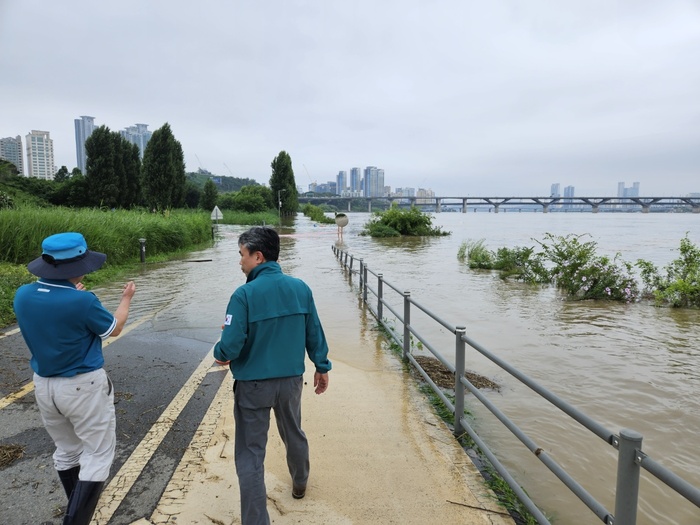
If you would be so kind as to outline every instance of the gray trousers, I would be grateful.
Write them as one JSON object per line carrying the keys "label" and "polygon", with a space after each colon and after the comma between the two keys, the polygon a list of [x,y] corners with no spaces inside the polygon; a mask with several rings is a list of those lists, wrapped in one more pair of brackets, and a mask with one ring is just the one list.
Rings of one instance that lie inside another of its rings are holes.
{"label": "gray trousers", "polygon": [[301,396],[303,385],[303,376],[253,381],[234,381],[235,464],[240,486],[241,510],[242,525],[266,525],[270,523],[266,501],[267,497],[264,479],[264,464],[270,419],[270,409],[274,409],[278,430],[286,449],[288,467],[294,486],[306,487],[309,474],[309,451],[307,438],[301,428]]}

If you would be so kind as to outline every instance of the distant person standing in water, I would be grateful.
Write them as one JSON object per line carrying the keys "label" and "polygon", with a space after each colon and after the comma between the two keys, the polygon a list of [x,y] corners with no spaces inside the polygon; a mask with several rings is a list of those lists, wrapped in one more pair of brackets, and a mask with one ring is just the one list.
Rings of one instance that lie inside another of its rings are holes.
{"label": "distant person standing in water", "polygon": [[303,281],[283,274],[279,264],[280,239],[274,228],[254,227],[242,234],[238,239],[241,269],[247,277],[246,283],[235,290],[228,305],[221,338],[214,348],[214,358],[221,364],[229,364],[234,380],[235,462],[240,488],[242,525],[266,525],[270,523],[264,478],[264,465],[271,409],[273,409],[280,435],[286,448],[287,462],[292,481],[292,496],[298,500],[305,496],[309,474],[309,449],[306,436],[301,427],[301,400],[305,354],[315,365],[314,384],[316,395],[326,391],[331,363],[328,359],[328,346],[316,309],[311,290]]}
{"label": "distant person standing in water", "polygon": [[116,425],[113,387],[103,367],[102,340],[120,334],[126,322],[135,287],[133,282],[127,283],[114,315],[107,311],[93,293],[85,291],[81,281],[85,275],[100,268],[106,260],[105,254],[88,250],[84,237],[80,233],[68,232],[48,236],[42,243],[42,256],[28,263],[28,270],[40,278],[35,282],[21,286],[15,294],[14,309],[21,332],[31,353],[31,366],[34,372],[35,397],[45,427],[55,444],[54,465],[69,500],[63,525],[88,525],[91,520],[114,458],[116,442]]}

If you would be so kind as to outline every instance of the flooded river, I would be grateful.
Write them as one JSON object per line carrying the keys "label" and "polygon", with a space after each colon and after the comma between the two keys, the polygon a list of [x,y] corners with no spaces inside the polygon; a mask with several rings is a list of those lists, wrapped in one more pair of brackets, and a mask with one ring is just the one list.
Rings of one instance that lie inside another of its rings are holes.
{"label": "flooded river", "polygon": [[[643,450],[654,459],[700,488],[700,398],[700,311],[657,308],[646,303],[628,304],[566,301],[555,290],[499,280],[496,274],[471,270],[456,258],[462,241],[483,239],[488,248],[532,246],[548,232],[556,235],[589,234],[598,245],[598,254],[614,256],[618,251],[624,260],[648,259],[661,267],[677,257],[682,236],[700,246],[700,214],[518,213],[498,213],[443,213],[434,215],[434,223],[453,233],[447,237],[424,239],[371,239],[357,234],[370,215],[352,212],[341,243],[334,226],[318,225],[301,216],[284,224],[281,264],[286,272],[304,279],[312,288],[333,350],[350,336],[378,340],[374,320],[360,309],[355,279],[349,282],[332,253],[334,243],[360,258],[397,288],[411,291],[413,298],[453,325],[465,325],[469,336],[617,434],[621,428],[632,428],[644,436]],[[245,280],[238,266],[237,236],[245,227],[220,228],[220,238],[214,247],[190,255],[186,260],[146,268],[134,277],[139,287],[139,301],[134,302],[132,316],[155,311],[155,329],[176,327],[209,341],[218,330],[230,293]],[[534,395],[530,390],[478,354],[467,351],[467,367],[495,380],[502,388],[486,395],[612,512],[616,472],[616,451]],[[474,415],[476,428],[529,494],[555,523],[583,525],[601,522],[486,411],[471,399],[467,407]],[[700,511],[642,471],[639,524],[690,525],[700,523]],[[452,360],[453,336],[432,322],[417,320],[412,324]],[[357,365],[376,356],[349,356]]]}

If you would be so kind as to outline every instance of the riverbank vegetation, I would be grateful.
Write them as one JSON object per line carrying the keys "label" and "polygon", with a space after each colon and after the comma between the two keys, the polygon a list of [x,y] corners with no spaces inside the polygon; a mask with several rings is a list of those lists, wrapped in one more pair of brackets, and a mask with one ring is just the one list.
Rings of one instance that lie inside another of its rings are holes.
{"label": "riverbank vegetation", "polygon": [[462,242],[456,257],[475,269],[497,270],[502,278],[513,278],[524,282],[554,285],[569,297],[576,299],[591,299],[630,302],[644,298],[651,299],[658,305],[666,304],[678,307],[700,307],[700,249],[686,237],[680,243],[680,256],[660,271],[653,263],[640,259],[635,264],[625,261],[617,254],[612,258],[596,254],[597,242],[583,239],[586,235],[557,236],[547,233],[543,240],[535,240],[541,250],[537,251],[532,247],[499,248],[495,253],[486,247],[483,240]]}
{"label": "riverbank vegetation", "polygon": [[320,207],[307,203],[302,208],[302,213],[313,221],[323,224],[335,224],[335,219],[326,216],[323,209]]}
{"label": "riverbank vegetation", "polygon": [[115,272],[119,267],[140,262],[141,245],[139,239],[145,239],[146,253],[149,258],[162,257],[211,242],[212,238],[211,221],[207,213],[177,210],[163,214],[140,211],[102,211],[98,209],[73,210],[65,208],[48,208],[22,207],[24,208],[0,210],[0,308],[0,326],[5,326],[14,322],[12,302],[17,287],[36,278],[26,270],[26,263],[41,255],[41,244],[44,238],[57,232],[78,231],[84,235],[90,249],[107,254],[107,262],[101,271],[87,277],[86,282],[93,285]]}
{"label": "riverbank vegetation", "polygon": [[393,206],[386,211],[373,213],[372,217],[365,225],[359,235],[367,235],[373,237],[425,236],[443,236],[450,235],[450,232],[443,231],[440,227],[433,226],[431,216],[422,212],[417,208],[401,209],[397,206]]}
{"label": "riverbank vegetation", "polygon": [[[105,126],[97,128],[86,142],[87,161],[85,175],[77,167],[70,172],[63,165],[52,180],[21,176],[15,165],[0,159],[0,305],[0,328],[14,322],[12,303],[17,286],[35,279],[26,271],[26,264],[41,253],[41,244],[44,238],[57,232],[78,231],[84,235],[90,248],[108,254],[107,262],[101,271],[86,277],[86,283],[93,285],[119,276],[119,267],[132,265],[139,261],[141,253],[140,239],[145,239],[145,248],[149,261],[196,248],[212,240],[211,212],[215,205],[224,210],[222,223],[249,225],[276,224],[280,215],[295,214],[298,206],[296,185],[289,155],[283,151],[272,161],[269,189],[250,179],[186,173],[181,146],[167,123],[154,132],[140,161],[138,148]],[[233,190],[219,195],[219,188]]]}

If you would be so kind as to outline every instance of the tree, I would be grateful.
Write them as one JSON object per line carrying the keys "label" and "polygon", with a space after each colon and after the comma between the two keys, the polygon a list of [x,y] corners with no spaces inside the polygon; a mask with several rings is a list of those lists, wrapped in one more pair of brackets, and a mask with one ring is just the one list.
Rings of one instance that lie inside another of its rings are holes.
{"label": "tree", "polygon": [[[99,126],[85,142],[85,146],[87,158],[86,165],[85,186],[87,193],[84,201],[90,205],[127,208],[138,204],[140,192],[140,159],[138,146],[129,142],[117,132],[111,132],[107,126]],[[74,178],[77,170],[73,170]]]}
{"label": "tree", "polygon": [[[298,207],[298,193],[292,167],[292,162],[288,153],[281,151],[277,157],[271,162],[272,172],[269,183],[270,189],[275,199],[280,198],[281,204],[280,213],[285,215],[296,214]],[[280,206],[280,202],[276,202],[276,207]]]}
{"label": "tree", "polygon": [[132,207],[139,204],[141,193],[141,166],[140,151],[138,145],[131,143],[124,138],[120,136],[121,139],[119,148],[122,159],[121,165],[123,170],[122,189],[120,197],[120,205],[125,208]]}
{"label": "tree", "polygon": [[202,191],[192,180],[187,180],[186,184],[185,193],[185,206],[191,209],[195,209],[199,207]]}
{"label": "tree", "polygon": [[68,180],[70,176],[67,168],[64,164],[56,173],[54,177],[54,181],[58,183],[64,182],[64,181]]}
{"label": "tree", "polygon": [[86,174],[85,178],[87,194],[87,200],[90,205],[113,207],[117,206],[119,201],[119,176],[117,172],[117,160],[116,143],[112,133],[107,126],[103,125],[95,129],[85,143],[86,157]]}
{"label": "tree", "polygon": [[17,176],[19,172],[16,165],[4,159],[0,159],[0,180],[1,180]]}
{"label": "tree", "polygon": [[184,156],[181,145],[173,136],[170,126],[167,123],[154,132],[146,147],[142,167],[142,183],[144,199],[149,208],[160,211],[170,208],[183,206],[185,199],[186,181]]}
{"label": "tree", "polygon": [[276,201],[276,197],[268,187],[255,184],[257,185],[251,185],[243,186],[240,190],[240,194],[250,197],[257,196],[261,198],[265,209],[277,209]]}
{"label": "tree", "polygon": [[200,201],[201,207],[205,210],[209,211],[213,210],[216,205],[218,197],[218,190],[215,184],[212,179],[208,179],[205,183],[204,186]]}

